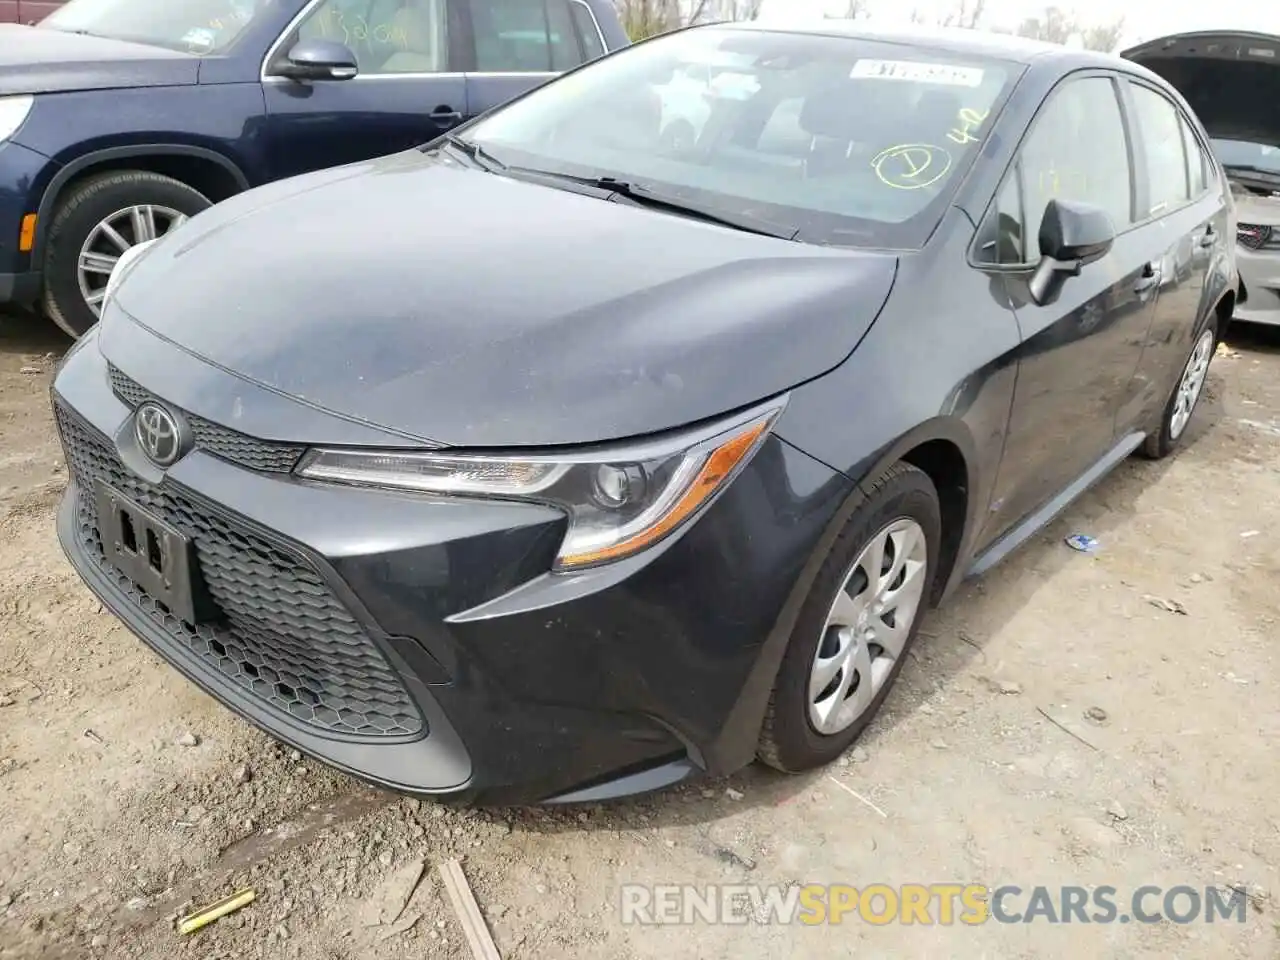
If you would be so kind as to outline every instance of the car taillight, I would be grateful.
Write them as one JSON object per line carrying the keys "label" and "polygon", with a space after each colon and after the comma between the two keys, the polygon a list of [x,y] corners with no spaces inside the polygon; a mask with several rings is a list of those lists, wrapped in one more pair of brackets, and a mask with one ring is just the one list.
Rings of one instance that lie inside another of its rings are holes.
{"label": "car taillight", "polygon": [[1261,249],[1270,238],[1272,230],[1271,226],[1242,223],[1237,223],[1237,241],[1248,248],[1255,250]]}

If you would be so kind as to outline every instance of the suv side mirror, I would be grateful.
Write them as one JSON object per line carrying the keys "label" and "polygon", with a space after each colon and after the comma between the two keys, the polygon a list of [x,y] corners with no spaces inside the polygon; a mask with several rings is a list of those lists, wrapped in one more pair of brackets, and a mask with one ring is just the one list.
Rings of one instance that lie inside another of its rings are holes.
{"label": "suv side mirror", "polygon": [[1055,301],[1066,278],[1079,275],[1083,267],[1099,260],[1109,252],[1115,240],[1116,231],[1109,215],[1100,208],[1089,204],[1053,199],[1046,205],[1039,233],[1041,259],[1029,284],[1031,296],[1038,305],[1046,305]]}
{"label": "suv side mirror", "polygon": [[296,80],[349,80],[358,75],[358,68],[355,55],[345,44],[323,39],[306,39],[298,42],[289,51],[287,61],[277,68],[277,74]]}

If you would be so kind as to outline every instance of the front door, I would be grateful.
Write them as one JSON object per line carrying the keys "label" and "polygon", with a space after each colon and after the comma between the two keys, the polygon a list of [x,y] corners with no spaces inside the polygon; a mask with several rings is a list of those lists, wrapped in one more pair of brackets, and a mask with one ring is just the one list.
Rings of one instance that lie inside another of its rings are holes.
{"label": "front door", "polygon": [[461,72],[451,72],[451,43],[457,40],[457,25],[450,20],[448,0],[322,0],[277,47],[270,64],[280,63],[299,39],[322,38],[344,43],[355,56],[359,72],[354,79],[300,82],[273,75],[269,64],[264,85],[272,179],[402,151],[430,141],[464,119],[466,102],[466,80]]}
{"label": "front door", "polygon": [[[1152,315],[1159,281],[1158,262],[1153,263],[1134,229],[1128,142],[1114,78],[1100,74],[1066,80],[1049,95],[1023,145],[998,199],[1002,257],[1022,257],[1026,268],[1003,271],[1023,339],[1005,449],[984,537],[989,543],[1069,487],[1114,448],[1116,410],[1137,366]],[[1118,235],[1110,253],[1065,282],[1056,301],[1041,307],[1030,300],[1026,282],[1040,257],[1038,234],[1045,206],[1054,199],[1084,202],[1104,209],[1111,217]]]}
{"label": "front door", "polygon": [[467,113],[469,117],[481,114],[597,56],[604,43],[592,21],[574,16],[575,0],[456,0],[462,19],[462,27],[469,42],[464,42],[462,54],[468,61]]}

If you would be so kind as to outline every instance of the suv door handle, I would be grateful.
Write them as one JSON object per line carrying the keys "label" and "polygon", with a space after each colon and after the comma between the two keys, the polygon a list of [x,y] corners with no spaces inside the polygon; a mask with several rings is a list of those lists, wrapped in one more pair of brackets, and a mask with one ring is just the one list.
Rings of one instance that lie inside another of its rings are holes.
{"label": "suv door handle", "polygon": [[1137,294],[1141,294],[1157,286],[1160,281],[1160,272],[1158,268],[1151,263],[1146,263],[1143,268],[1140,279],[1136,281],[1133,287],[1133,291]]}
{"label": "suv door handle", "polygon": [[428,114],[428,119],[437,124],[443,125],[456,123],[462,121],[462,113],[446,105],[440,105]]}

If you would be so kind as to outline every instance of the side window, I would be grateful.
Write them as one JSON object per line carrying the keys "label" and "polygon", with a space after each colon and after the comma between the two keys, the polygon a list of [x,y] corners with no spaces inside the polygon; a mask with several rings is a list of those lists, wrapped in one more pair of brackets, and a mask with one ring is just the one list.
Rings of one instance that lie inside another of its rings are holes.
{"label": "side window", "polygon": [[1165,97],[1148,88],[1132,83],[1137,129],[1146,152],[1150,199],[1150,207],[1145,216],[1160,216],[1189,198],[1187,168],[1183,134],[1177,108]]}
{"label": "side window", "polygon": [[1185,118],[1180,116],[1179,120],[1182,131],[1187,160],[1190,194],[1192,198],[1200,197],[1208,188],[1209,164],[1206,156]]}
{"label": "side window", "polygon": [[1119,231],[1130,224],[1132,203],[1127,145],[1119,103],[1112,80],[1104,77],[1090,77],[1069,82],[1055,91],[1039,113],[1021,151],[1020,162],[1025,203],[1024,230],[1026,261],[1033,261],[1039,258],[1038,236],[1043,213],[1050,200],[1057,199],[1093,204],[1108,213]]}
{"label": "side window", "polygon": [[448,68],[447,0],[323,0],[298,27],[299,39],[322,38],[344,43],[355,55],[360,73],[364,75],[445,72]]}
{"label": "side window", "polygon": [[483,72],[560,72],[579,65],[586,60],[579,45],[568,0],[469,0],[475,40],[477,70]]}
{"label": "side window", "polygon": [[583,47],[584,60],[591,60],[604,55],[607,51],[602,40],[599,25],[590,7],[582,0],[570,0],[569,7],[572,19]]}

